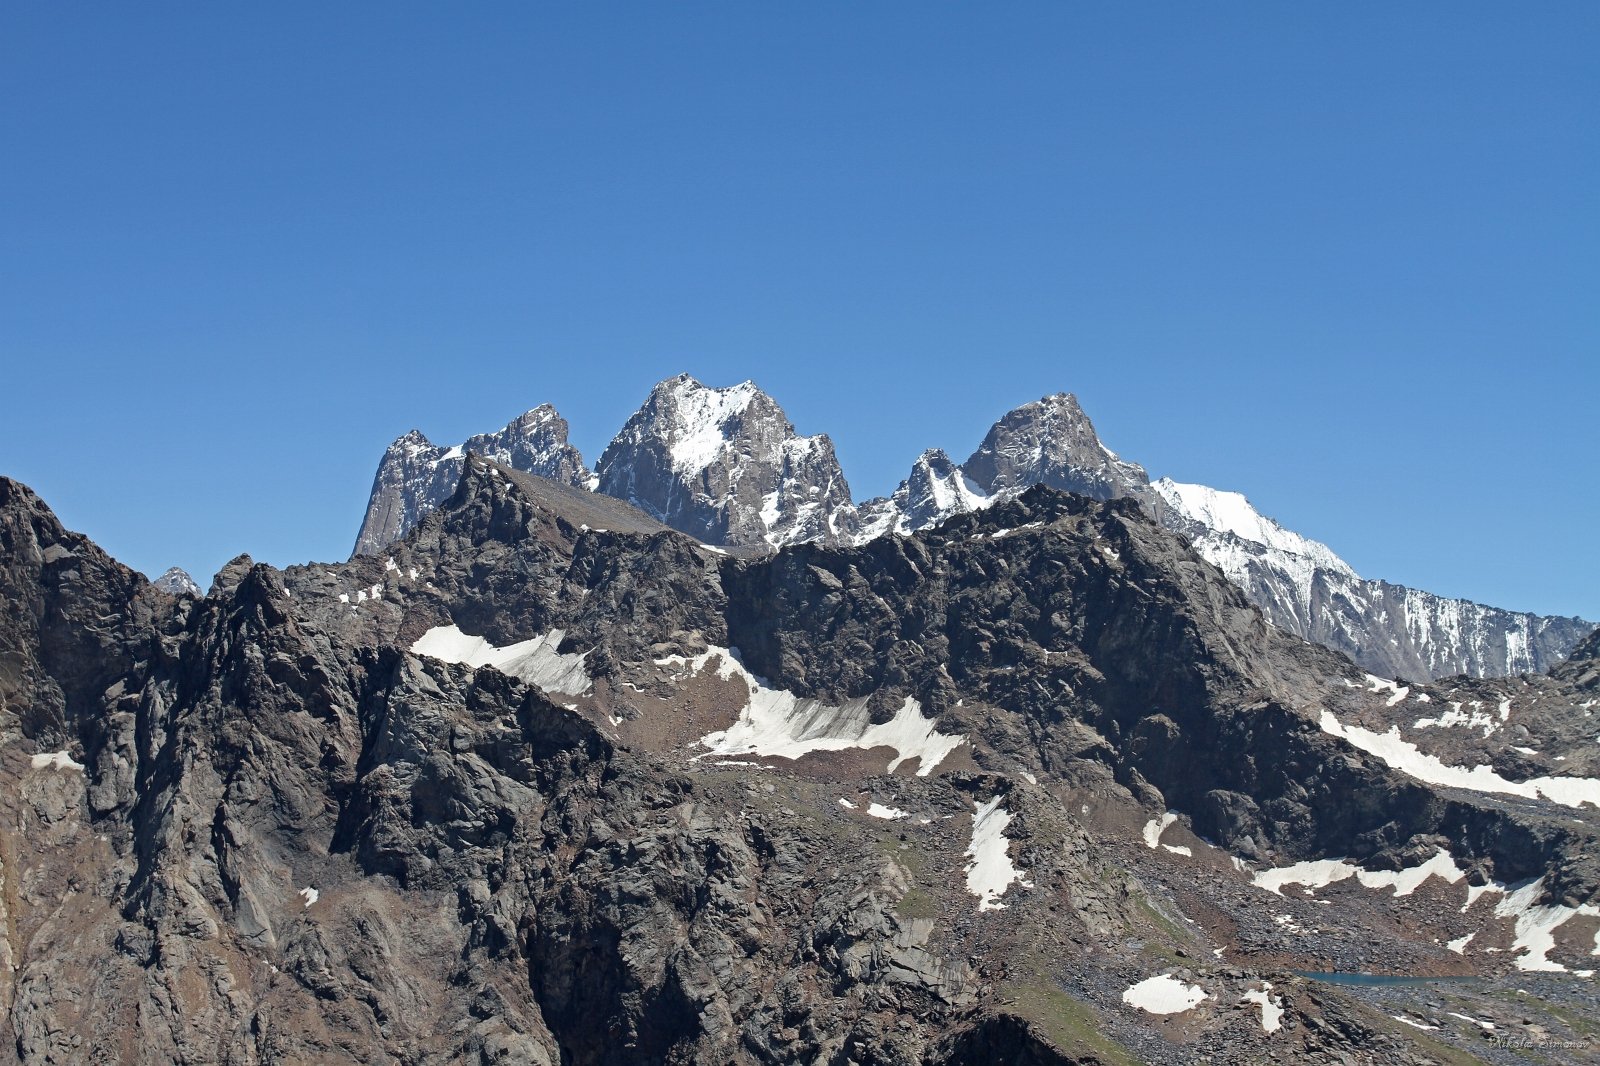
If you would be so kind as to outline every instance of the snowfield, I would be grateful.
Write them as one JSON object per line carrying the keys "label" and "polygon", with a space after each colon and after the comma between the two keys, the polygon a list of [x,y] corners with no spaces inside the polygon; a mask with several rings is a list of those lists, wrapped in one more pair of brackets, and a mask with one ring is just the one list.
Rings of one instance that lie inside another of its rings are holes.
{"label": "snowfield", "polygon": [[984,804],[975,804],[975,809],[971,841],[965,853],[969,860],[966,870],[967,891],[978,898],[979,911],[1003,909],[1005,905],[997,901],[1014,881],[1028,888],[1030,886],[1008,856],[1009,841],[1003,833],[1012,820],[1012,815],[1002,807],[1004,796],[997,796]]}
{"label": "snowfield", "polygon": [[797,759],[811,752],[888,747],[897,753],[886,768],[890,774],[906,760],[918,759],[917,776],[927,776],[957,747],[966,742],[964,737],[940,733],[922,713],[918,701],[907,696],[889,722],[872,724],[865,697],[836,706],[769,687],[765,681],[746,670],[732,649],[714,647],[692,658],[677,656],[656,660],[656,665],[680,668],[682,677],[698,675],[716,659],[715,676],[744,683],[748,695],[732,727],[704,735],[699,742],[708,751],[697,757],[751,755]]}
{"label": "snowfield", "polygon": [[546,692],[574,696],[589,693],[593,683],[583,668],[587,652],[579,654],[561,654],[557,650],[566,633],[558,628],[544,635],[499,648],[480,636],[469,636],[453,625],[431,628],[411,646],[412,653],[472,667],[489,666],[534,685]]}

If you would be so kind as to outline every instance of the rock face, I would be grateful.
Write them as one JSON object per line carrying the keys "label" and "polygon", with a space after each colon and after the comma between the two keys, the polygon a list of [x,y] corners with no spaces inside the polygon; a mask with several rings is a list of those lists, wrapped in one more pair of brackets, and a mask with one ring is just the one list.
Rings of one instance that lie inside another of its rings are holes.
{"label": "rock face", "polygon": [[1074,395],[1063,392],[1016,408],[995,423],[962,470],[987,495],[1038,484],[1103,500],[1130,495],[1143,500],[1149,499],[1148,477],[1142,467],[1121,459],[1103,445]]}
{"label": "rock face", "polygon": [[[566,441],[566,426],[549,407],[539,408],[497,435],[474,438],[463,446],[511,467],[627,500],[659,521],[709,544],[763,550],[796,543],[861,544],[877,537],[925,530],[1038,484],[1099,499],[1132,498],[1169,528],[1190,538],[1202,556],[1222,569],[1271,622],[1299,636],[1341,651],[1372,672],[1394,677],[1499,676],[1550,669],[1596,626],[1588,621],[1508,611],[1361,577],[1328,547],[1260,515],[1241,494],[1162,479],[1152,485],[1143,468],[1106,448],[1074,395],[1061,393],[1023,405],[996,422],[972,456],[960,467],[937,448],[923,453],[894,494],[855,505],[827,436],[799,437],[777,403],[750,383],[714,390],[683,374],[660,384],[607,448],[592,480]],[[370,553],[393,541],[450,494],[461,466],[462,448],[438,449],[413,433],[392,445],[380,467],[356,552]]]}
{"label": "rock face", "polygon": [[594,488],[580,453],[568,443],[568,424],[547,403],[525,413],[497,432],[475,435],[460,445],[445,448],[433,444],[420,432],[414,429],[391,444],[380,461],[353,555],[373,554],[403,536],[429,511],[450,497],[460,479],[464,453],[471,451],[511,467],[572,485]]}
{"label": "rock face", "polygon": [[152,582],[153,587],[174,595],[200,595],[202,590],[189,574],[183,569],[176,567],[171,567]]}
{"label": "rock face", "polygon": [[931,528],[954,516],[985,508],[995,499],[978,487],[942,450],[932,449],[923,453],[914,465],[911,473],[891,497],[871,500],[859,506],[852,543],[864,543],[883,535],[893,533],[904,535],[919,529]]}
{"label": "rock face", "polygon": [[597,465],[598,491],[627,501],[673,528],[712,544],[776,546],[804,541],[831,541],[839,537],[839,516],[851,503],[850,492],[828,436],[799,436],[777,403],[749,382],[723,389],[708,388],[686,374],[659,384],[607,448]]}
{"label": "rock face", "polygon": [[[28,1062],[856,1063],[860,1066],[1220,1061],[1419,1062],[1436,1056],[1353,991],[1309,985],[1289,971],[1328,968],[1489,974],[1451,1001],[1480,1019],[1513,1010],[1552,1039],[1573,1038],[1584,987],[1512,970],[1585,966],[1591,944],[1600,880],[1595,807],[1431,785],[1346,738],[1483,694],[1374,682],[1341,656],[1270,627],[1231,583],[1130,499],[1099,501],[1035,486],[921,532],[851,545],[806,543],[744,559],[703,545],[621,501],[471,456],[452,495],[382,553],[279,571],[242,556],[223,568],[205,599],[167,596],[61,525],[31,491],[0,478],[0,1002],[4,1055]],[[1533,715],[1568,724],[1574,742],[1544,756],[1594,773],[1583,718],[1595,698],[1594,640],[1558,672],[1531,682],[1475,682],[1513,699],[1497,744]],[[1434,863],[1402,897],[1360,887],[1273,894],[1263,876],[1338,858],[1379,878]],[[1173,1016],[1129,1007],[1120,994],[1158,973],[1197,986],[1206,998]],[[1524,905],[1548,946],[1493,902],[1533,877]],[[1269,1035],[1243,996],[1268,992],[1283,1026]],[[1427,1035],[1469,1050],[1483,1040],[1471,1023]],[[1507,970],[1522,996],[1492,985]]]}

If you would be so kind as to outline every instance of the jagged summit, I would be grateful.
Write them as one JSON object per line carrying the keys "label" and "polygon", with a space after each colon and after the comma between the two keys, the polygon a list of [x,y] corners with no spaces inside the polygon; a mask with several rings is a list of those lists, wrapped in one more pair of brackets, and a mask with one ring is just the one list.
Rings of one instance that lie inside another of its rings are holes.
{"label": "jagged summit", "polygon": [[432,508],[449,498],[461,476],[462,458],[469,450],[511,467],[572,485],[593,489],[592,477],[577,449],[568,444],[568,425],[550,404],[542,404],[517,417],[499,431],[473,436],[461,444],[445,448],[434,444],[415,428],[395,440],[386,451],[375,476],[366,514],[352,554],[373,554],[404,535]]}
{"label": "jagged summit", "polygon": [[859,508],[857,530],[853,540],[859,544],[888,533],[905,534],[940,524],[953,516],[988,507],[996,497],[984,493],[942,449],[928,449],[918,457],[910,473],[892,496],[868,501]]}
{"label": "jagged summit", "polygon": [[716,389],[684,373],[658,383],[604,452],[593,476],[566,442],[566,425],[549,406],[536,408],[501,431],[443,450],[415,431],[395,441],[380,464],[357,552],[371,552],[396,539],[452,492],[467,446],[506,466],[627,501],[655,519],[705,543],[754,551],[803,542],[854,544],[928,528],[1036,484],[1102,499],[1131,497],[1168,528],[1189,537],[1204,558],[1220,568],[1274,624],[1343,652],[1370,671],[1392,677],[1490,676],[1542,670],[1559,662],[1594,626],[1586,621],[1507,611],[1361,577],[1330,548],[1261,515],[1242,494],[1163,479],[1152,484],[1145,470],[1105,446],[1075,395],[1064,391],[1023,404],[997,420],[964,465],[937,448],[922,453],[895,493],[856,505],[827,435],[800,436],[779,405],[751,381]]}
{"label": "jagged summit", "polygon": [[1038,484],[1104,499],[1124,495],[1147,496],[1148,476],[1140,465],[1123,460],[1103,444],[1073,393],[1059,393],[1020,406],[999,419],[963,466],[966,475],[987,494]]}
{"label": "jagged summit", "polygon": [[838,513],[851,504],[849,488],[827,435],[800,436],[777,402],[749,381],[725,388],[709,388],[686,373],[659,383],[606,449],[597,465],[597,491],[631,502],[668,525],[712,544],[773,545],[836,538]]}

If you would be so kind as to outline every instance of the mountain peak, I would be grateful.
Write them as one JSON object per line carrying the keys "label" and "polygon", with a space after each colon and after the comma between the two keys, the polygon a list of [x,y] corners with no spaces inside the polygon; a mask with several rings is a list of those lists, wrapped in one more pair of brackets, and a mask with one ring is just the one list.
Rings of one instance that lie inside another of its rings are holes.
{"label": "mountain peak", "polygon": [[923,528],[941,523],[954,515],[982,509],[992,503],[992,497],[984,493],[942,449],[925,450],[914,463],[911,473],[895,494],[894,500],[903,516],[902,524],[909,529]]}
{"label": "mountain peak", "polygon": [[445,450],[415,429],[393,443],[380,468],[357,552],[372,552],[395,539],[454,490],[467,447],[503,465],[624,500],[666,525],[713,545],[761,550],[797,543],[859,544],[887,534],[910,534],[1040,485],[1098,499],[1129,498],[1190,541],[1201,556],[1220,568],[1274,624],[1349,655],[1366,669],[1385,676],[1441,676],[1453,673],[1504,674],[1544,668],[1561,659],[1593,626],[1588,623],[1504,611],[1360,577],[1327,546],[1296,533],[1258,512],[1243,495],[1165,479],[1152,485],[1145,471],[1105,446],[1075,393],[1061,390],[1020,405],[993,424],[978,449],[960,466],[940,448],[924,451],[894,493],[855,505],[827,435],[800,436],[778,403],[751,380],[717,388],[685,372],[658,382],[605,451],[593,476],[566,442],[567,425],[548,403],[526,412],[500,431]]}
{"label": "mountain peak", "polygon": [[174,595],[189,595],[200,596],[204,593],[191,576],[180,567],[171,567],[151,582],[154,587]]}
{"label": "mountain peak", "polygon": [[774,545],[837,537],[836,515],[850,504],[849,490],[828,437],[800,436],[777,402],[750,381],[719,388],[705,385],[686,373],[658,383],[600,457],[596,470],[598,491],[627,500],[668,525],[713,544]]}
{"label": "mountain peak", "polygon": [[[1200,485],[1179,483],[1164,477],[1151,486],[1174,512],[1216,534],[1229,534],[1244,540],[1308,559],[1318,567],[1353,578],[1358,576],[1352,568],[1326,545],[1295,533],[1274,520],[1261,514],[1243,494]],[[1195,531],[1186,531],[1196,540]]]}
{"label": "mountain peak", "polygon": [[[619,441],[637,421],[668,442],[674,472],[691,477],[716,460],[721,449],[738,437],[740,428],[735,423],[756,403],[765,408],[774,427],[792,436],[794,429],[774,400],[749,381],[722,388],[708,387],[686,373],[660,383],[653,388],[645,404],[618,436]],[[607,461],[604,454],[599,465],[604,469]]]}
{"label": "mountain peak", "polygon": [[498,432],[476,435],[449,449],[436,445],[415,428],[391,443],[375,476],[367,510],[353,554],[372,554],[405,535],[429,510],[451,497],[461,477],[463,456],[470,450],[508,467],[586,489],[592,487],[592,478],[578,451],[568,443],[568,426],[552,405],[542,404],[519,415]]}
{"label": "mountain peak", "polygon": [[1073,393],[1061,392],[1027,403],[1009,412],[993,425],[980,446],[963,466],[967,475],[987,494],[1037,483],[1102,499],[1125,495],[1148,497],[1148,476],[1141,466],[1122,460],[1101,442],[1092,424]]}

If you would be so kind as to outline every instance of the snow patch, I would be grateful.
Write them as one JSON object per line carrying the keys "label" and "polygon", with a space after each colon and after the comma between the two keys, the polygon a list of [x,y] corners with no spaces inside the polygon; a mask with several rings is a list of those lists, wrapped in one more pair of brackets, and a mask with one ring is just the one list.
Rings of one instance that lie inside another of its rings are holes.
{"label": "snow patch", "polygon": [[896,808],[883,805],[876,802],[870,802],[867,812],[869,816],[886,820],[896,820],[908,817],[908,812]]}
{"label": "snow patch", "polygon": [[1158,819],[1152,819],[1146,823],[1142,831],[1143,840],[1147,847],[1153,850],[1158,847],[1160,838],[1166,829],[1176,821],[1178,816],[1175,812],[1168,811]]}
{"label": "snow patch", "polygon": [[1565,806],[1577,807],[1587,803],[1600,807],[1600,779],[1544,776],[1518,782],[1503,777],[1486,765],[1464,768],[1447,765],[1435,756],[1426,754],[1401,737],[1397,725],[1382,734],[1355,725],[1345,726],[1330,712],[1323,710],[1319,721],[1322,729],[1381,759],[1388,765],[1424,782],[1441,786],[1521,796],[1530,799],[1543,798]]}
{"label": "snow patch", "polygon": [[1436,1031],[1440,1028],[1438,1026],[1426,1024],[1400,1015],[1390,1015],[1392,1019],[1422,1031]]}
{"label": "snow patch", "polygon": [[1261,1009],[1261,1023],[1263,1031],[1268,1034],[1278,1031],[1284,1011],[1280,1001],[1274,1001],[1269,993],[1273,986],[1270,982],[1263,981],[1261,989],[1248,991],[1242,996],[1242,1000],[1258,1004]]}
{"label": "snow patch", "polygon": [[1186,984],[1170,974],[1152,977],[1131,986],[1122,993],[1122,1002],[1151,1014],[1166,1015],[1185,1012],[1193,1008],[1209,997],[1199,986]]}
{"label": "snow patch", "polygon": [[1256,872],[1252,879],[1254,886],[1279,895],[1285,886],[1298,885],[1314,889],[1354,877],[1365,887],[1375,889],[1392,888],[1396,897],[1412,895],[1429,877],[1436,876],[1451,884],[1459,883],[1466,876],[1448,851],[1440,849],[1429,859],[1420,865],[1396,871],[1381,870],[1371,871],[1351,864],[1342,859],[1308,860],[1285,867]]}
{"label": "snow patch", "polygon": [[984,804],[975,804],[971,841],[965,853],[969,861],[966,868],[966,879],[968,892],[977,897],[979,911],[1003,909],[1006,905],[997,901],[1014,881],[1025,887],[1031,887],[1011,861],[1008,853],[1009,841],[1003,834],[1013,817],[1002,805],[1004,796],[997,796]]}
{"label": "snow patch", "polygon": [[1450,709],[1435,718],[1425,718],[1416,720],[1413,725],[1413,729],[1421,729],[1434,727],[1447,728],[1461,726],[1482,730],[1486,739],[1500,728],[1501,723],[1487,714],[1481,712],[1481,700],[1470,703],[1473,710],[1469,713],[1462,710],[1463,703],[1450,701]]}
{"label": "snow patch", "polygon": [[864,696],[834,707],[812,698],[801,698],[788,691],[773,689],[742,666],[733,650],[714,647],[690,660],[678,655],[655,661],[660,666],[688,666],[689,676],[703,671],[713,658],[720,659],[716,674],[725,680],[739,679],[749,692],[736,722],[728,729],[703,735],[699,742],[710,755],[754,755],[797,759],[811,752],[888,747],[897,752],[886,768],[891,773],[906,760],[918,758],[917,776],[928,776],[966,737],[939,733],[933,721],[922,716],[920,702],[907,696],[891,720],[873,725]]}
{"label": "snow patch", "polygon": [[1366,679],[1369,685],[1369,691],[1376,692],[1387,690],[1391,692],[1391,696],[1386,700],[1386,706],[1394,706],[1404,700],[1411,690],[1406,686],[1400,686],[1397,682],[1379,677],[1368,673]]}
{"label": "snow patch", "polygon": [[[1554,931],[1576,916],[1600,917],[1600,906],[1590,904],[1568,907],[1558,904],[1536,904],[1544,889],[1544,879],[1540,878],[1511,889],[1495,906],[1495,917],[1515,919],[1515,937],[1512,949],[1521,952],[1514,962],[1519,970],[1547,972],[1566,972],[1566,967],[1549,959],[1548,954],[1555,946]],[[1597,941],[1593,954],[1600,954],[1600,934]],[[1509,886],[1497,886],[1503,890]]]}
{"label": "snow patch", "polygon": [[555,629],[544,635],[498,648],[483,637],[466,635],[455,624],[431,628],[411,646],[411,653],[474,667],[491,666],[500,671],[534,685],[547,692],[576,696],[588,693],[593,683],[583,668],[587,653],[563,654],[556,651],[565,636],[565,630]]}
{"label": "snow patch", "polygon": [[72,759],[69,753],[65,750],[54,752],[33,754],[30,765],[35,769],[49,768],[59,770],[76,770],[81,772],[85,769],[84,765]]}
{"label": "snow patch", "polygon": [[1159,819],[1152,819],[1143,827],[1142,836],[1146,846],[1152,849],[1159,847],[1169,852],[1183,856],[1192,857],[1192,849],[1184,845],[1172,845],[1160,844],[1160,839],[1165,830],[1176,821],[1178,816],[1175,812],[1168,811]]}

